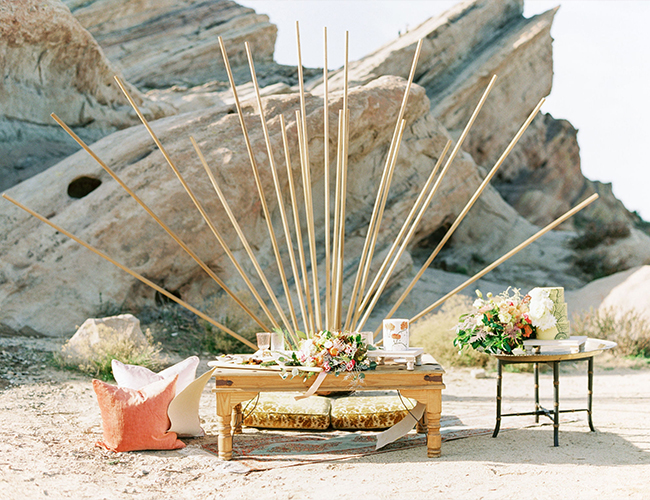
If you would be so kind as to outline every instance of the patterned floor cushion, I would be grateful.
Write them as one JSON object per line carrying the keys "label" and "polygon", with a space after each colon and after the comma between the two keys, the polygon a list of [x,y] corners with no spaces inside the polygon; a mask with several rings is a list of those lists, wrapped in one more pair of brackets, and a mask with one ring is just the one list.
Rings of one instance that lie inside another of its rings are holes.
{"label": "patterned floor cushion", "polygon": [[245,426],[263,428],[324,430],[330,427],[330,398],[314,396],[297,401],[293,398],[297,393],[260,393],[259,401],[255,404],[254,400],[249,403],[242,403]]}
{"label": "patterned floor cushion", "polygon": [[333,399],[331,403],[330,421],[333,428],[341,430],[362,429],[372,430],[388,428],[403,419],[416,404],[415,400],[395,395],[379,395],[375,396],[356,396]]}

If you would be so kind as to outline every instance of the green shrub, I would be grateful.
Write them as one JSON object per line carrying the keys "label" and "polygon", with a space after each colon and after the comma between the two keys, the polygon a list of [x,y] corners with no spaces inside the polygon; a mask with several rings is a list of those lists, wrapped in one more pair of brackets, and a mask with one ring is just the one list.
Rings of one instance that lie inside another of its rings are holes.
{"label": "green shrub", "polygon": [[55,366],[79,371],[103,380],[113,380],[111,361],[116,359],[124,363],[143,366],[156,371],[164,362],[160,355],[161,346],[153,343],[151,333],[148,329],[145,333],[148,341],[146,345],[138,344],[132,340],[118,334],[100,324],[99,329],[102,340],[96,344],[83,346],[82,354],[86,361],[78,361],[77,355],[70,356],[68,342],[63,346],[61,353],[54,355],[53,359]]}
{"label": "green shrub", "polygon": [[579,235],[571,240],[570,245],[577,250],[581,250],[592,249],[602,244],[610,245],[615,241],[619,239],[627,238],[631,233],[630,229],[626,223],[621,221],[615,221],[608,223],[599,223],[593,222],[589,223]]}
{"label": "green shrub", "polygon": [[617,342],[618,346],[612,350],[613,354],[629,357],[650,357],[650,325],[646,316],[635,310],[622,311],[613,309],[595,310],[591,309],[586,312],[572,316],[572,335],[584,335],[595,338]]}
{"label": "green shrub", "polygon": [[411,326],[411,345],[422,347],[444,366],[478,367],[491,368],[497,363],[488,355],[469,349],[459,354],[458,349],[452,344],[456,335],[455,328],[461,315],[471,310],[473,301],[469,297],[457,294],[446,301],[439,310],[423,318]]}
{"label": "green shrub", "polygon": [[[178,304],[168,303],[152,307],[148,307],[141,310],[138,315],[142,323],[152,330],[155,341],[163,344],[166,349],[184,355],[194,355],[202,353],[217,354],[250,353],[251,348],[210,323],[198,317]],[[239,334],[243,337],[255,344],[255,333],[261,329],[250,320],[247,314],[228,297],[222,297],[208,302],[203,311],[210,317]]]}

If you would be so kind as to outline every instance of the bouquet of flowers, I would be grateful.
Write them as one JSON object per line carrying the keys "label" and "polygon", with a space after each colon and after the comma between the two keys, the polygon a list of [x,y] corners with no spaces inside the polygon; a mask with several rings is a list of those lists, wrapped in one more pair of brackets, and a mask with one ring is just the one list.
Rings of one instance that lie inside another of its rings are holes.
{"label": "bouquet of flowers", "polygon": [[523,347],[523,340],[535,337],[536,329],[530,317],[530,302],[532,298],[528,295],[522,296],[518,289],[508,289],[504,292],[496,296],[488,293],[486,298],[477,290],[478,299],[474,303],[475,312],[462,315],[456,328],[456,337],[453,344],[461,350],[469,346],[475,349],[489,353],[512,353],[513,349]]}
{"label": "bouquet of flowers", "polygon": [[320,367],[326,372],[332,372],[336,374],[347,372],[352,372],[358,374],[360,378],[364,377],[362,372],[369,369],[374,369],[376,363],[368,360],[367,353],[369,347],[359,333],[321,331],[302,341],[299,352],[291,353],[300,366]]}

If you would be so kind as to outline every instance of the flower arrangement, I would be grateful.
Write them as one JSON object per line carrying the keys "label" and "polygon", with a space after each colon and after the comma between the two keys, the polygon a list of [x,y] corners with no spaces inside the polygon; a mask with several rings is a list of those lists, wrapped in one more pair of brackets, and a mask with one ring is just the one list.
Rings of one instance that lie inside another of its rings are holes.
{"label": "flower arrangement", "polygon": [[[286,366],[293,366],[292,375],[299,375],[301,367],[320,367],[326,372],[331,372],[337,375],[341,373],[353,373],[364,379],[363,371],[375,368],[376,362],[368,360],[367,353],[368,349],[372,347],[367,344],[360,333],[332,332],[325,330],[313,334],[302,341],[299,350],[291,353],[291,359],[279,359]],[[308,376],[313,375],[313,372],[308,372]]]}
{"label": "flower arrangement", "polygon": [[370,363],[367,357],[368,346],[359,333],[321,331],[316,333],[310,338],[303,340],[298,356],[303,365],[321,367],[324,371],[337,373],[346,372],[361,372],[373,368],[374,362]]}
{"label": "flower arrangement", "polygon": [[[488,293],[486,298],[477,290],[478,297],[473,306],[477,311],[461,315],[456,330],[456,337],[453,344],[461,350],[470,346],[475,349],[490,353],[512,353],[513,349],[522,347],[525,339],[534,338],[536,331],[536,327],[530,315],[531,295],[522,296],[518,289],[509,289],[496,296]],[[535,304],[539,306],[539,313],[546,308],[547,303]]]}

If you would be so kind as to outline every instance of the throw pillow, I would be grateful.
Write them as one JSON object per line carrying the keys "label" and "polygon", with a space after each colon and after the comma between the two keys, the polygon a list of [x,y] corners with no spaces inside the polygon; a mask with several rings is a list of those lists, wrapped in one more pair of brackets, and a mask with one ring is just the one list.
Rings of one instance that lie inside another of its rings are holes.
{"label": "throw pillow", "polygon": [[185,444],[178,440],[176,433],[166,431],[170,428],[170,423],[167,413],[168,406],[174,397],[176,384],[178,376],[172,378],[156,381],[138,390],[115,386],[98,380],[93,380],[93,388],[97,396],[102,418],[103,432],[103,441],[96,444],[114,452],[120,452],[142,450],[163,450],[184,448]]}
{"label": "throw pillow", "polygon": [[199,361],[198,356],[192,356],[158,373],[153,372],[147,368],[141,366],[125,364],[115,359],[112,362],[112,369],[114,378],[119,386],[134,389],[139,389],[153,382],[178,375],[178,381],[176,387],[176,394],[182,392],[188,385],[194,381]]}

